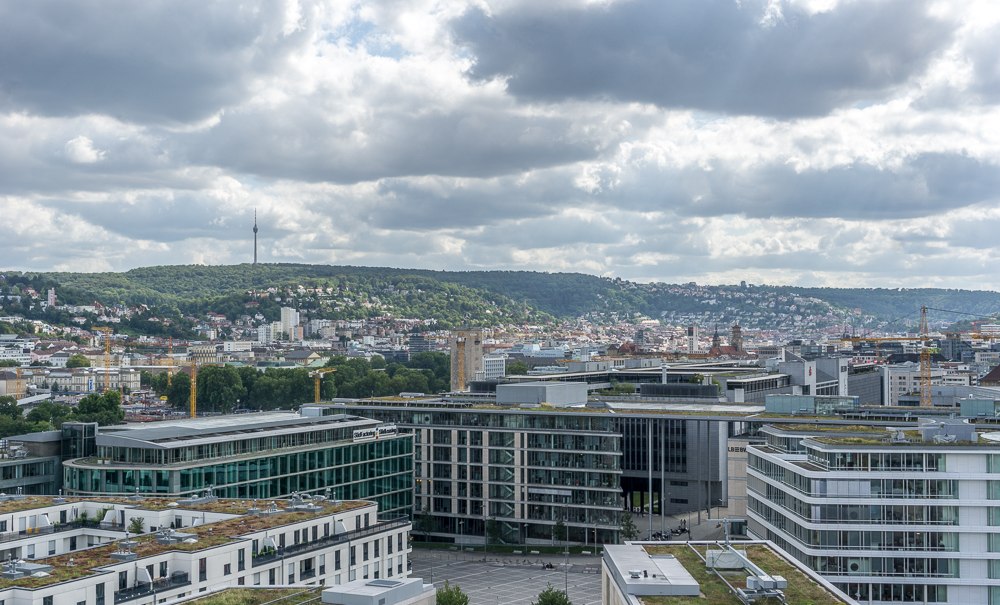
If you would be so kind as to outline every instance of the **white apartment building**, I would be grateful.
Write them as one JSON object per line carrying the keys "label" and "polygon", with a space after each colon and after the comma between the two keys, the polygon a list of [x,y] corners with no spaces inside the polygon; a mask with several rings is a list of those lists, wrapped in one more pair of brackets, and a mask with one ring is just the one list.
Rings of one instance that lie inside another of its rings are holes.
{"label": "white apartment building", "polygon": [[257,327],[257,338],[256,342],[259,344],[269,344],[275,340],[270,323],[266,323]]}
{"label": "white apartment building", "polygon": [[483,356],[483,369],[480,375],[477,375],[477,379],[488,380],[495,380],[506,376],[506,365],[507,355],[504,353],[491,353]]}
{"label": "white apartment building", "polygon": [[376,503],[365,501],[334,502],[318,497],[261,502],[242,500],[220,500],[209,495],[185,500],[129,498],[84,499],[35,496],[0,496],[4,513],[0,526],[5,541],[0,545],[0,555],[6,563],[0,576],[0,602],[21,605],[76,605],[82,602],[98,605],[162,602],[236,586],[280,586],[337,585],[364,579],[402,579],[408,576],[408,536],[410,525],[406,519],[379,519]]}
{"label": "white apartment building", "polygon": [[295,328],[299,326],[300,320],[299,312],[296,309],[288,307],[282,307],[280,313],[281,332],[286,335],[286,338],[293,339],[295,338]]}
{"label": "white apartment building", "polygon": [[31,362],[31,356],[33,343],[21,340],[0,340],[0,361],[7,361],[11,360],[15,361],[22,366],[28,366]]}
{"label": "white apartment building", "polygon": [[223,352],[228,353],[248,352],[252,351],[253,341],[223,341]]}
{"label": "white apartment building", "polygon": [[[883,381],[883,400],[885,406],[898,406],[902,396],[914,394],[919,394],[921,378],[920,373],[920,364],[916,362],[907,362],[899,364],[883,366],[881,369]],[[931,367],[931,384],[941,384],[945,375],[945,371],[938,367]]]}
{"label": "white apartment building", "polygon": [[766,444],[748,445],[748,529],[753,537],[770,540],[861,603],[942,603],[968,605],[1000,604],[1000,443],[991,435],[981,436],[972,425],[957,421],[926,421],[915,430],[860,426],[848,427],[769,426],[762,429]]}

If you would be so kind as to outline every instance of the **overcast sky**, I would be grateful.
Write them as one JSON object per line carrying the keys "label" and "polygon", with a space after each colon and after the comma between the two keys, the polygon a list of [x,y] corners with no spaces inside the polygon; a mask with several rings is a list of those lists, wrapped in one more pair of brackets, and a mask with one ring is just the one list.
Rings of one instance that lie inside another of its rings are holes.
{"label": "overcast sky", "polygon": [[0,3],[0,269],[105,271],[159,264],[229,264],[252,260],[252,228],[256,208],[261,262],[299,262],[446,269],[516,269],[581,272],[645,281],[863,286],[926,286],[1000,290],[1000,8],[995,0],[452,0],[245,2],[181,0],[34,1]]}

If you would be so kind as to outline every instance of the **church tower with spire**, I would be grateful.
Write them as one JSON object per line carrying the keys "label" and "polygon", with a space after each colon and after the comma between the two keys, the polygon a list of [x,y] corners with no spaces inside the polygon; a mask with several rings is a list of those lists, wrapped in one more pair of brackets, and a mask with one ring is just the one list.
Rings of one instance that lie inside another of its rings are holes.
{"label": "church tower with spire", "polygon": [[257,238],[258,228],[256,218],[256,210],[255,208],[254,216],[254,220],[253,231],[254,237],[253,260],[253,264],[256,265],[257,263]]}

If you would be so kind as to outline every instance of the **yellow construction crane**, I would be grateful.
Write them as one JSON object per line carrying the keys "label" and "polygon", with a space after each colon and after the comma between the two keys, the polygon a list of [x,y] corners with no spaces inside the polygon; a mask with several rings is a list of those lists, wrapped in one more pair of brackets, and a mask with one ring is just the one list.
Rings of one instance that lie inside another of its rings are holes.
{"label": "yellow construction crane", "polygon": [[167,388],[169,389],[171,385],[173,369],[173,346],[172,337],[168,337],[168,341],[167,364],[168,365],[167,374]]}
{"label": "yellow construction crane", "polygon": [[104,387],[103,392],[107,393],[110,389],[111,346],[111,335],[113,332],[112,328],[108,327],[94,327],[93,330],[103,334],[102,338],[104,346]]}
{"label": "yellow construction crane", "polygon": [[321,399],[321,383],[324,375],[330,373],[337,372],[336,368],[320,368],[310,372],[309,376],[314,378],[314,399],[315,403],[320,403]]}
{"label": "yellow construction crane", "polygon": [[195,359],[192,359],[190,365],[191,369],[189,403],[189,414],[191,418],[197,418],[197,377],[199,366],[211,366],[222,367],[226,365],[222,363],[203,363],[199,364]]}
{"label": "yellow construction crane", "polygon": [[931,377],[932,371],[931,356],[937,350],[927,345],[930,340],[927,317],[928,306],[921,306],[919,334],[913,337],[845,337],[840,340],[851,342],[870,342],[874,343],[896,341],[918,341],[922,343],[920,354],[920,407],[932,408],[932,381]]}
{"label": "yellow construction crane", "polygon": [[196,361],[192,360],[191,369],[189,403],[189,410],[190,418],[197,418],[197,375],[198,365]]}

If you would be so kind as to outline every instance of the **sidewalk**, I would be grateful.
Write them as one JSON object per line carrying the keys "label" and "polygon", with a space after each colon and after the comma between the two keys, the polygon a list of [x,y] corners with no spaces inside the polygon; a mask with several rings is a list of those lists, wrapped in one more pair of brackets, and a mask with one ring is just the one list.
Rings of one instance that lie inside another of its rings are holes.
{"label": "sidewalk", "polygon": [[[678,514],[661,516],[657,514],[651,516],[640,513],[632,513],[633,520],[639,532],[638,540],[653,540],[651,533],[662,532],[664,541],[705,540],[724,540],[724,529],[720,524],[721,520],[729,515],[726,508],[716,507],[711,510],[711,519],[705,511]],[[684,533],[675,536],[671,531],[683,526],[690,529],[690,533]],[[650,533],[650,522],[653,526]]]}

